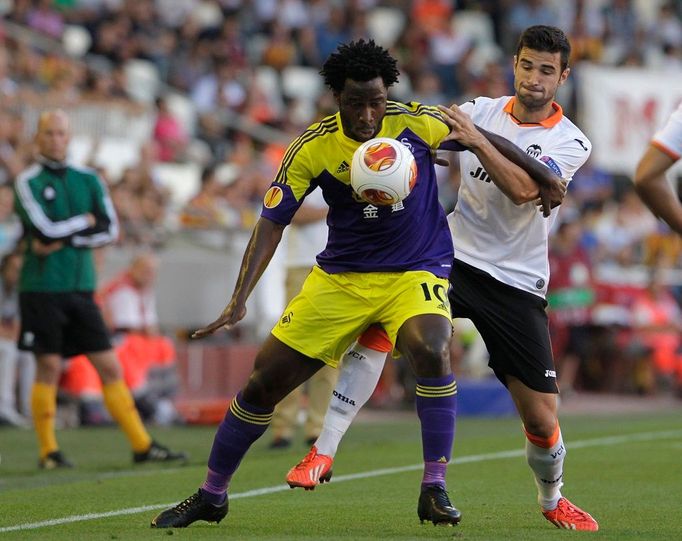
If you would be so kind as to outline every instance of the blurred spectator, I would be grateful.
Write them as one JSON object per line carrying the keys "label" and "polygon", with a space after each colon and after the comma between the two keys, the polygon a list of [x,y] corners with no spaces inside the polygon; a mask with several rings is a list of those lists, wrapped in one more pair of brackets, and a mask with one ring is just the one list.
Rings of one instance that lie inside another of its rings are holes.
{"label": "blurred spectator", "polygon": [[[30,414],[30,394],[35,372],[35,362],[31,353],[27,352],[20,352],[17,347],[20,325],[19,320],[18,291],[17,287],[22,260],[21,254],[10,253],[3,256],[0,262],[0,425],[5,424],[25,427],[30,425],[25,415]],[[16,390],[18,385],[20,391],[18,396]],[[23,415],[19,413],[18,409],[22,411]]]}
{"label": "blurred spectator", "polygon": [[638,56],[641,50],[642,30],[632,0],[609,0],[603,9],[605,28],[603,39],[604,43],[604,52],[603,59],[606,63],[622,65],[626,62],[633,62]]}
{"label": "blurred spectator", "polygon": [[14,179],[24,168],[26,163],[21,155],[15,148],[12,143],[12,132],[15,125],[12,115],[6,111],[0,108],[0,184],[12,183]]}
{"label": "blurred spectator", "polygon": [[449,19],[441,19],[431,28],[429,40],[429,55],[432,61],[433,68],[440,80],[443,92],[449,102],[455,102],[462,93],[463,66],[467,55],[471,50],[470,40],[456,31]]}
{"label": "blurred spectator", "polygon": [[34,4],[32,8],[28,10],[26,17],[26,22],[28,26],[37,31],[54,38],[60,38],[62,34],[64,26],[63,16],[58,11],[54,9],[52,0],[37,0]]}
{"label": "blurred spectator", "polygon": [[557,14],[549,3],[545,0],[515,0],[512,4],[507,15],[507,30],[505,43],[503,44],[506,51],[512,52],[522,31],[529,26],[538,25],[555,25],[557,20]]}
{"label": "blurred spectator", "polygon": [[622,266],[630,265],[640,260],[643,254],[643,240],[658,229],[656,219],[643,205],[632,188],[624,193],[620,202],[611,204],[598,220],[595,229],[596,236],[603,249],[601,255],[605,261]]}
{"label": "blurred spectator", "polygon": [[10,74],[9,57],[8,51],[4,46],[0,46],[0,97],[2,100],[3,106],[11,105],[17,95],[19,88],[16,82]]}
{"label": "blurred spectator", "polygon": [[0,184],[0,257],[14,251],[22,235],[23,231],[20,221],[14,212],[14,205],[13,184]]}
{"label": "blurred spectator", "polygon": [[162,162],[169,162],[180,161],[184,156],[187,149],[188,137],[178,119],[173,115],[168,106],[166,99],[160,97],[156,99],[157,115],[153,131],[153,137],[156,144],[157,156],[158,160]]}
{"label": "blurred spectator", "polygon": [[339,43],[345,43],[350,39],[350,35],[348,23],[348,14],[341,5],[331,5],[328,20],[316,28],[318,56],[324,61],[337,47]]}
{"label": "blurred spectator", "polygon": [[177,390],[177,377],[175,365],[176,356],[174,343],[160,333],[154,288],[157,280],[158,260],[152,253],[146,252],[135,256],[127,269],[100,289],[98,296],[104,318],[114,335],[114,342],[124,373],[125,380],[132,392],[143,418],[152,420],[159,424],[169,424],[177,419],[172,399]]}
{"label": "blurred spectator", "polygon": [[[177,390],[178,383],[175,365],[176,355],[172,341],[160,334],[154,289],[159,261],[152,253],[141,253],[133,258],[132,262],[123,272],[100,288],[97,293],[97,300],[102,309],[102,314],[112,335],[116,353],[122,368],[124,381],[131,392],[143,420],[165,425],[177,421],[177,415],[172,400]],[[104,413],[100,383],[93,368],[82,355],[70,359],[61,379],[60,388],[80,404],[81,424],[96,424],[107,423],[111,420]]]}
{"label": "blurred spectator", "polygon": [[650,356],[651,364],[642,361],[636,366],[635,381],[638,391],[645,393],[655,392],[657,384],[668,389],[673,382],[682,361],[680,354],[682,325],[682,312],[677,302],[664,282],[660,269],[655,268],[651,271],[648,285],[635,300],[632,306],[632,316],[634,340],[630,347],[630,351],[642,351],[642,346]]}
{"label": "blurred spectator", "polygon": [[550,241],[549,256],[550,279],[547,298],[552,344],[557,362],[558,379],[562,394],[568,394],[573,391],[580,366],[585,365],[591,353],[591,310],[595,302],[594,280],[592,274],[592,264],[587,253],[580,245],[581,233],[581,223],[577,214],[565,213],[557,231]]}
{"label": "blurred spectator", "polygon": [[191,229],[221,229],[239,226],[241,221],[239,208],[230,206],[224,196],[226,184],[231,184],[238,173],[232,165],[232,170],[228,170],[224,165],[219,168],[210,165],[202,171],[200,191],[183,208],[180,215],[180,222],[183,227]]}

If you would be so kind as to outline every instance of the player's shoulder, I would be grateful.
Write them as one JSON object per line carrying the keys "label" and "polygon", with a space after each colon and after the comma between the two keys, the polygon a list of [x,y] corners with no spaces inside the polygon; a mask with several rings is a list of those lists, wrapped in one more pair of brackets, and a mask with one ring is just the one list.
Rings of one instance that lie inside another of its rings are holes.
{"label": "player's shoulder", "polygon": [[396,124],[419,125],[425,126],[435,122],[439,124],[445,125],[442,115],[437,106],[433,105],[429,105],[414,101],[404,103],[390,100],[387,102],[386,113],[384,119],[390,124],[395,122]]}
{"label": "player's shoulder", "polygon": [[459,108],[477,121],[480,121],[485,118],[492,118],[498,115],[500,115],[511,98],[511,96],[505,96],[497,98],[492,98],[484,96],[478,96],[480,97],[473,98],[459,105]]}
{"label": "player's shoulder", "polygon": [[388,115],[398,115],[421,116],[425,115],[430,116],[436,116],[441,119],[440,111],[439,111],[436,105],[430,105],[415,101],[405,102],[400,102],[391,100],[387,100],[386,113]]}
{"label": "player's shoulder", "polygon": [[338,115],[334,114],[326,117],[319,121],[312,124],[290,144],[290,150],[299,150],[304,147],[313,146],[339,130],[339,124]]}
{"label": "player's shoulder", "polygon": [[558,137],[567,142],[573,142],[584,151],[589,153],[592,148],[592,144],[588,138],[569,118],[564,115],[561,120],[557,125],[558,131]]}
{"label": "player's shoulder", "polygon": [[499,108],[501,109],[505,107],[507,103],[513,97],[509,96],[504,96],[496,98],[493,98],[485,96],[478,96],[480,97],[473,98],[463,104],[462,106],[469,104],[470,107],[486,109],[494,109]]}

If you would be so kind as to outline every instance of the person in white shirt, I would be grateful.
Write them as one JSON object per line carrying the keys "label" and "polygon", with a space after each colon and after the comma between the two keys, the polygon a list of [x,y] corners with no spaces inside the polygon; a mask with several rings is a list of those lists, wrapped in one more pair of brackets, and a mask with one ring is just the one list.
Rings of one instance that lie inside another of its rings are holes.
{"label": "person in white shirt", "polygon": [[682,103],[672,114],[664,127],[655,134],[639,162],[637,166],[634,180],[637,193],[653,214],[667,223],[677,234],[682,234],[682,205],[678,195],[674,193],[672,188],[666,179],[666,172],[682,157]]}
{"label": "person in white shirt", "polygon": [[[480,97],[459,107],[440,108],[457,141],[470,150],[460,155],[461,184],[456,208],[448,218],[453,238],[455,253],[449,297],[453,316],[471,318],[484,340],[490,354],[489,365],[500,380],[510,391],[522,420],[526,437],[526,458],[535,478],[542,515],[559,528],[596,531],[599,525],[590,515],[569,502],[560,492],[563,482],[563,463],[566,452],[558,422],[556,374],[549,336],[545,297],[549,280],[548,235],[559,210],[543,208],[545,217],[536,208],[546,195],[528,173],[507,159],[488,142],[481,129],[507,138],[545,165],[567,184],[590,155],[591,145],[586,136],[567,118],[554,100],[557,90],[568,79],[570,45],[564,33],[556,27],[538,25],[526,29],[520,38],[514,59],[514,95],[495,99]],[[349,423],[348,414],[340,421],[330,407],[317,446],[318,457],[329,464]],[[350,358],[340,375],[337,390],[352,374],[356,381],[376,382],[382,363],[378,354],[371,355],[373,362],[354,365]],[[294,468],[308,467],[312,475],[319,464],[304,460]],[[353,416],[364,402],[357,401]]]}

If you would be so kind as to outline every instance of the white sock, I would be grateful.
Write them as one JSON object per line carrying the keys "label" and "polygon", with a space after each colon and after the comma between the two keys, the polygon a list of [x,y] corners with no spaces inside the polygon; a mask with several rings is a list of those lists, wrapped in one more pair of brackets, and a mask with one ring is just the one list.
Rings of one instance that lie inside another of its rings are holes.
{"label": "white sock", "polygon": [[370,398],[380,377],[387,356],[387,352],[380,352],[366,347],[355,342],[343,357],[339,377],[328,407],[321,432],[315,444],[319,454],[334,456],[341,440],[359,410]]}
{"label": "white sock", "polygon": [[538,502],[545,511],[555,509],[561,496],[560,490],[563,485],[563,465],[566,452],[560,430],[557,441],[550,448],[538,446],[526,439],[526,452],[527,462],[533,471],[538,492]]}

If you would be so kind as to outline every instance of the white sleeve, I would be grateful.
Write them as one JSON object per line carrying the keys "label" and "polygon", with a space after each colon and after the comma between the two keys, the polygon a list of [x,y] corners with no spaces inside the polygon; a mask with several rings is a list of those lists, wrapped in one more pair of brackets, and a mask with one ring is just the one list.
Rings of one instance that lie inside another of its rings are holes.
{"label": "white sleeve", "polygon": [[676,160],[682,157],[682,104],[673,112],[673,113],[664,127],[655,134],[652,140],[652,144]]}
{"label": "white sleeve", "polygon": [[[538,159],[551,169],[556,174],[568,182],[572,179],[575,173],[587,160],[591,154],[592,146],[589,140],[584,136],[580,137],[575,137],[569,140],[565,138],[561,143],[556,144],[545,150]],[[576,134],[570,134],[569,137],[571,136]]]}
{"label": "white sleeve", "polygon": [[125,329],[137,329],[143,327],[143,320],[141,312],[142,309],[140,296],[131,288],[127,287],[122,287],[112,292],[108,295],[106,300],[108,312],[111,318],[111,323],[114,328]]}

